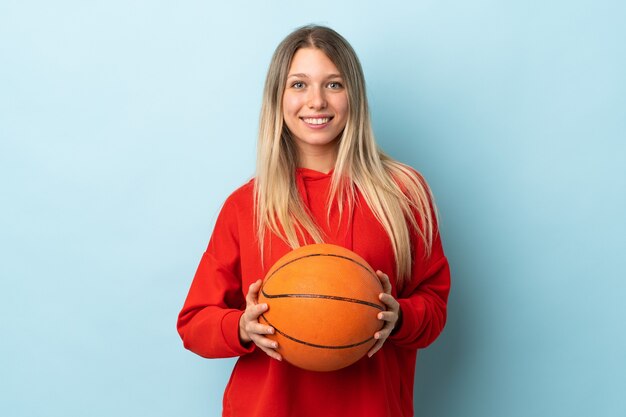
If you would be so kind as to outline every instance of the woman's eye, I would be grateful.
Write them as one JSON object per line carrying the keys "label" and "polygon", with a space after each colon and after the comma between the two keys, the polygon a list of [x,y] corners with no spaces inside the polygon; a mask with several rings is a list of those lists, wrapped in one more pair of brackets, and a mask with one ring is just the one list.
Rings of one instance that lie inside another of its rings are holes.
{"label": "woman's eye", "polygon": [[329,88],[334,89],[339,89],[343,87],[343,85],[339,82],[330,82],[328,85]]}
{"label": "woman's eye", "polygon": [[292,87],[298,89],[304,88],[304,84],[305,83],[297,81],[299,82],[296,82],[292,83]]}

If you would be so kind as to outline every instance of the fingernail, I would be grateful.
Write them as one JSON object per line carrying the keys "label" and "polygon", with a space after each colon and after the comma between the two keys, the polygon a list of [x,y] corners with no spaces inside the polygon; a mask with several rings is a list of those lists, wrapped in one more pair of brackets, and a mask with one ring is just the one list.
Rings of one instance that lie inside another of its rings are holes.
{"label": "fingernail", "polygon": [[379,339],[380,338],[380,334],[378,333],[376,333],[374,337],[375,339]]}
{"label": "fingernail", "polygon": [[383,317],[382,313],[381,313],[377,316],[380,321],[381,319],[382,321]]}
{"label": "fingernail", "polygon": [[278,344],[277,343],[273,343],[272,345],[274,349],[275,347],[275,350],[278,346]]}

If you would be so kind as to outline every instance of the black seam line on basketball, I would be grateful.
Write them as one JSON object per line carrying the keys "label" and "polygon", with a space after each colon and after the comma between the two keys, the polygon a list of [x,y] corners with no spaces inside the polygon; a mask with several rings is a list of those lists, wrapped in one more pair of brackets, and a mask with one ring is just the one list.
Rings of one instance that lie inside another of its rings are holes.
{"label": "black seam line on basketball", "polygon": [[356,264],[363,268],[376,278],[377,278],[376,274],[372,272],[369,268],[362,264],[349,257],[341,255],[332,254],[318,253],[310,254],[301,256],[290,261],[282,265],[273,272],[267,279],[268,280],[277,272],[281,269],[292,263],[305,258],[311,257],[322,256],[326,256],[339,258],[347,260]]}
{"label": "black seam line on basketball", "polygon": [[366,266],[359,262],[358,262],[351,258],[346,256],[333,254],[315,253],[317,254],[312,254],[304,255],[300,257],[294,259],[282,265],[274,271],[272,273],[265,281],[263,284],[263,286],[280,270],[290,264],[299,260],[310,257],[321,256],[326,256],[339,258],[347,260],[356,264],[360,266],[376,279],[376,281],[380,283],[380,282],[376,274]]}
{"label": "black seam line on basketball", "polygon": [[333,296],[317,294],[284,294],[270,295],[262,291],[263,295],[268,299],[281,298],[309,298],[326,299],[338,301],[342,301],[360,304],[372,307],[382,311],[386,311],[383,307],[374,303],[357,299],[350,298],[337,296]]}
{"label": "black seam line on basketball", "polygon": [[346,349],[356,347],[364,344],[369,342],[373,340],[373,337],[372,337],[360,342],[348,345],[335,346],[331,345],[320,345],[307,342],[301,340],[293,337],[277,329],[262,313],[261,317],[265,320],[265,322],[269,325],[273,327],[276,332],[289,339],[295,342],[308,346],[316,348],[327,349],[335,349],[333,350]]}

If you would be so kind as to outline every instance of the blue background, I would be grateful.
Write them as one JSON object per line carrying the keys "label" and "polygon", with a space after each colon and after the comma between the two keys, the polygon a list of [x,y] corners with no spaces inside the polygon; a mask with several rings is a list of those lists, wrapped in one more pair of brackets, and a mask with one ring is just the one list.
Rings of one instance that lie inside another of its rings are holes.
{"label": "blue background", "polygon": [[332,25],[354,45],[365,70],[375,131],[383,150],[424,172],[434,190],[441,213],[444,244],[454,274],[448,324],[442,336],[418,358],[414,406],[418,416],[492,417],[537,416],[626,416],[626,292],[624,259],[626,224],[626,55],[624,51],[626,3],[619,1],[419,1],[391,2],[344,1],[291,2],[27,1],[0,2],[0,415],[10,417],[55,416],[216,416],[234,360],[204,360],[184,350],[175,330],[175,320],[224,198],[253,174],[258,116],[265,72],[274,48],[292,29],[310,22]]}

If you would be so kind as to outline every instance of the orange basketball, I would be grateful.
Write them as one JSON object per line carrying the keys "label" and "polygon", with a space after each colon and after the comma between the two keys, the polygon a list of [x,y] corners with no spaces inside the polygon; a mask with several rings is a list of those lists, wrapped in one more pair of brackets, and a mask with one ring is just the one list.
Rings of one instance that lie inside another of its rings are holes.
{"label": "orange basketball", "polygon": [[286,361],[303,369],[319,371],[331,371],[345,367],[359,360],[375,344],[374,333],[382,328],[383,322],[377,318],[378,313],[385,310],[385,305],[377,298],[383,290],[377,275],[364,259],[348,249],[330,244],[315,244],[298,248],[288,253],[276,262],[267,273],[260,291],[258,303],[268,303],[269,309],[258,319],[261,323],[271,325],[276,333],[267,337],[278,342],[278,351]]}

